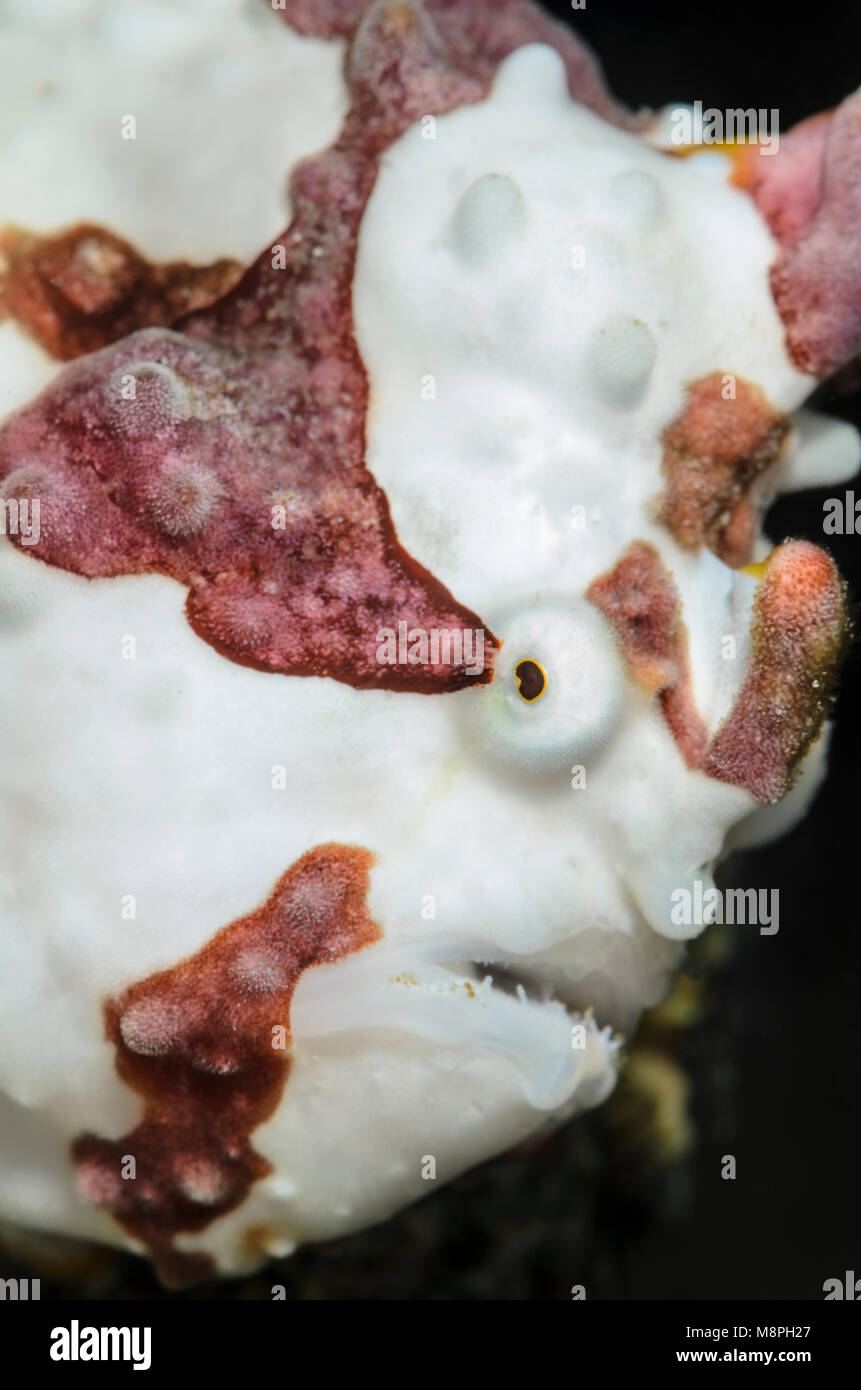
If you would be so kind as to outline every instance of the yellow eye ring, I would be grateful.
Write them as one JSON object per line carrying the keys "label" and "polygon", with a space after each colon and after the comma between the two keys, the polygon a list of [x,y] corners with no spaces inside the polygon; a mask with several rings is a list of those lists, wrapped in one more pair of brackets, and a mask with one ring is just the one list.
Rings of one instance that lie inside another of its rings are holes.
{"label": "yellow eye ring", "polygon": [[514,675],[517,682],[519,696],[526,703],[536,703],[545,693],[547,688],[548,680],[546,672],[541,664],[531,658],[520,660],[514,669]]}

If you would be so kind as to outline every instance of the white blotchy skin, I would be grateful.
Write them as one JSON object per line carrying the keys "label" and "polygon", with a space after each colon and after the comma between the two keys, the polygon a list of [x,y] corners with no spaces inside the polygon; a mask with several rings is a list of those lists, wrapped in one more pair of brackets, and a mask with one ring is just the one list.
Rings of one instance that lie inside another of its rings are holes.
{"label": "white blotchy skin", "polygon": [[[88,0],[4,0],[0,7],[0,220],[46,234],[81,221],[100,224],[126,238],[149,260],[206,262],[227,256],[247,263],[284,228],[289,216],[287,179],[294,164],[334,140],[346,109],[346,91],[341,75],[344,44],[300,37],[257,0]],[[9,322],[0,324],[0,413],[6,414],[45,385],[58,366]]]}
{"label": "white blotchy skin", "polygon": [[[83,1129],[116,1138],[137,1122],[140,1101],[115,1076],[113,1050],[102,1037],[102,1000],[201,948],[220,927],[260,905],[286,867],[327,840],[364,845],[377,855],[368,904],[385,940],[351,958],[304,974],[293,997],[293,1063],[280,1107],[251,1141],[275,1168],[238,1209],[177,1246],[214,1255],[221,1273],[239,1272],[302,1241],[359,1228],[427,1191],[422,1161],[433,1155],[438,1181],[605,1097],[614,1083],[617,1047],[610,1035],[660,999],[683,950],[669,919],[669,891],[708,875],[729,830],[755,809],[749,794],[687,770],[657,706],[631,684],[606,626],[583,592],[638,537],[657,546],[683,597],[697,704],[714,730],[744,679],[753,577],[731,571],[708,552],[685,555],[650,517],[660,484],[660,433],[681,408],[684,382],[718,369],[758,382],[779,409],[796,409],[813,385],[789,364],[765,275],[775,247],[752,205],[715,175],[664,157],[570,103],[556,54],[536,45],[507,60],[488,101],[438,119],[434,141],[414,127],[387,154],[364,220],[354,290],[357,338],[371,381],[368,465],[387,494],[401,542],[505,640],[493,684],[442,698],[357,691],[331,681],[270,676],[230,663],[194,635],[183,616],[184,588],[159,576],[89,581],[41,565],[0,539],[0,722],[5,732],[0,772],[0,1217],[26,1225],[135,1247],[109,1218],[77,1194],[67,1146]],[[770,488],[849,476],[859,461],[853,432],[802,418]],[[302,132],[302,151],[327,143],[343,99],[334,46],[299,40],[283,29],[285,61],[311,58],[318,105]],[[209,216],[180,252],[198,259],[253,250],[277,230],[261,196],[241,235]],[[10,325],[0,330],[0,365],[24,400],[54,369]],[[150,204],[125,220],[97,205],[72,211],[58,193],[56,220],[85,215],[164,254]],[[549,693],[533,707],[519,700],[511,671],[526,656],[546,666]],[[481,980],[497,964],[526,985],[517,997]],[[792,796],[800,815],[822,766],[814,759]],[[585,1050],[572,1047],[573,1010],[590,1009]],[[0,218],[27,223],[33,209],[9,204]],[[286,169],[282,152],[270,179],[282,197]],[[253,1251],[242,1238],[253,1227],[269,1232]],[[725,635],[737,638],[736,660],[720,657]],[[238,24],[239,6],[225,3],[223,27]],[[268,108],[243,116],[269,132]],[[222,185],[231,179],[235,150],[226,150]],[[572,265],[572,246],[585,247],[586,268]],[[73,146],[82,170],[90,165],[84,142]],[[587,785],[572,787],[572,768],[583,766]]]}

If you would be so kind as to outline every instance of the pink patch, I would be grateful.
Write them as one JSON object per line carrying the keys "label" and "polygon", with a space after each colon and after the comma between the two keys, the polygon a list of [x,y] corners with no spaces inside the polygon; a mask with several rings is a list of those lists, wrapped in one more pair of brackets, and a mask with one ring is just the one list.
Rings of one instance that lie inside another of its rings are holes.
{"label": "pink patch", "polygon": [[799,369],[823,379],[861,353],[861,275],[858,268],[861,257],[861,94],[847,98],[836,110],[806,121],[781,139],[778,154],[768,157],[755,154],[743,162],[736,181],[749,189],[783,248],[771,270],[771,290],[786,327],[788,350]]}

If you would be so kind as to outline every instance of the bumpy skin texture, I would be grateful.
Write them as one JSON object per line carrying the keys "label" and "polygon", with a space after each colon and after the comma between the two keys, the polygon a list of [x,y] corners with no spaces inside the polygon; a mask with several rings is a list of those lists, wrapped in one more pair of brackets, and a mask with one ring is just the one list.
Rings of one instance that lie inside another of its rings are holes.
{"label": "bumpy skin texture", "polygon": [[[360,850],[325,845],[309,853],[284,875],[264,907],[224,929],[194,957],[133,987],[107,1005],[107,1034],[117,1049],[119,1074],[145,1101],[144,1117],[131,1133],[111,1142],[84,1134],[72,1148],[83,1188],[96,1204],[108,1209],[128,1232],[147,1244],[164,1278],[172,1282],[193,1282],[211,1272],[209,1257],[182,1255],[170,1246],[173,1233],[199,1230],[243,1201],[252,1183],[270,1171],[248,1140],[277,1104],[285,1081],[290,1002],[301,971],[364,947],[379,936],[364,905],[371,856]],[[122,1182],[123,1156],[130,1151],[142,1168],[142,1182]]]}
{"label": "bumpy skin texture", "polygon": [[[553,45],[563,59],[572,96],[604,118],[626,127],[636,127],[639,121],[607,93],[596,59],[570,31],[541,12],[530,0],[480,0],[468,5],[459,0],[432,0],[422,8],[432,21],[432,43],[438,54],[459,70],[474,77],[486,88],[503,59],[524,44],[541,42]],[[280,15],[301,33],[327,38],[338,36],[353,37],[370,6],[365,0],[286,0]],[[378,44],[379,31],[373,23],[367,25],[352,48],[358,62],[371,53],[376,61],[385,64],[388,56]],[[415,19],[415,8],[408,2],[386,6],[387,16],[381,21],[408,33]]]}
{"label": "bumpy skin texture", "polygon": [[783,248],[770,273],[774,297],[786,324],[788,344],[794,360],[804,370],[822,379],[837,370],[861,351],[861,289],[857,273],[859,224],[861,220],[861,94],[855,93],[834,110],[808,120],[787,135],[773,161],[744,160],[737,176],[741,185],[749,188]]}
{"label": "bumpy skin texture", "polygon": [[[406,621],[410,628],[457,630],[482,624],[404,555],[391,531],[384,499],[365,470],[363,457],[367,383],[351,334],[350,280],[361,213],[372,186],[378,152],[424,111],[432,84],[435,109],[477,98],[479,84],[432,61],[420,24],[385,10],[358,50],[350,115],[335,149],[302,167],[291,184],[296,218],[283,238],[284,260],[266,250],[235,291],[206,314],[193,316],[183,335],[135,335],[100,357],[90,357],[7,426],[0,447],[0,474],[11,474],[6,497],[44,496],[42,557],[89,576],[159,570],[191,583],[188,616],[197,631],[224,653],[248,664],[289,674],[331,676],[357,685],[419,690],[453,689],[469,681],[462,668],[382,666],[376,659],[376,630]],[[14,469],[15,460],[39,457],[38,469]],[[134,381],[134,408],[126,411],[123,387]],[[403,39],[390,61],[390,43]]]}
{"label": "bumpy skin texture", "polygon": [[[751,154],[724,180],[653,148],[604,89],[594,60],[571,35],[522,0],[287,4],[253,38],[325,62],[313,39],[343,46],[344,122],[335,143],[292,169],[290,226],[260,229],[261,253],[238,280],[230,251],[201,270],[136,252],[130,228],[10,232],[0,283],[7,320],[69,364],[0,425],[2,496],[19,518],[40,503],[40,537],[12,533],[0,549],[0,633],[5,649],[0,714],[20,730],[0,791],[10,853],[0,885],[5,980],[0,1103],[11,1139],[0,1153],[0,1216],[148,1251],[169,1283],[249,1269],[268,1255],[378,1219],[425,1191],[430,1158],[443,1178],[604,1098],[613,1085],[619,1038],[662,993],[696,923],[680,929],[669,914],[672,891],[709,878],[731,828],[796,785],[801,807],[821,772],[821,733],[847,631],[843,587],[827,554],[797,540],[768,555],[761,513],[779,488],[853,472],[856,441],[796,411],[817,382],[861,349],[851,246],[857,99],[800,129],[772,162]],[[484,663],[422,656],[421,634],[480,632]],[[27,1011],[36,998],[65,1044],[59,1078]],[[380,663],[380,631],[404,627],[412,656]],[[126,666],[115,652],[138,633],[141,654]],[[130,894],[141,916],[116,921]]]}
{"label": "bumpy skin texture", "polygon": [[66,361],[102,347],[143,326],[169,324],[188,311],[207,305],[231,288],[241,273],[242,266],[227,257],[203,268],[185,264],[151,265],[126,242],[97,226],[80,225],[54,236],[33,236],[11,227],[0,239],[4,269],[0,279],[0,320],[8,316],[20,322],[50,355]]}

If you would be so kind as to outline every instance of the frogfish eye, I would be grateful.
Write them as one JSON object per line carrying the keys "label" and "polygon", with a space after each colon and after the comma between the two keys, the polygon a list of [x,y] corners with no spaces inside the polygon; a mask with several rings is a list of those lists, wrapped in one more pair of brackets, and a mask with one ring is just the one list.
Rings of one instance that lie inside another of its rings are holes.
{"label": "frogfish eye", "polygon": [[611,628],[596,608],[580,596],[552,596],[493,615],[493,629],[501,640],[491,683],[469,691],[455,707],[467,737],[488,765],[507,766],[511,771],[564,778],[574,762],[583,763],[598,756],[611,737],[620,718],[628,682]]}
{"label": "frogfish eye", "polygon": [[543,696],[547,687],[547,674],[541,664],[531,658],[527,658],[520,661],[515,668],[514,675],[517,682],[520,698],[527,703],[534,703]]}

